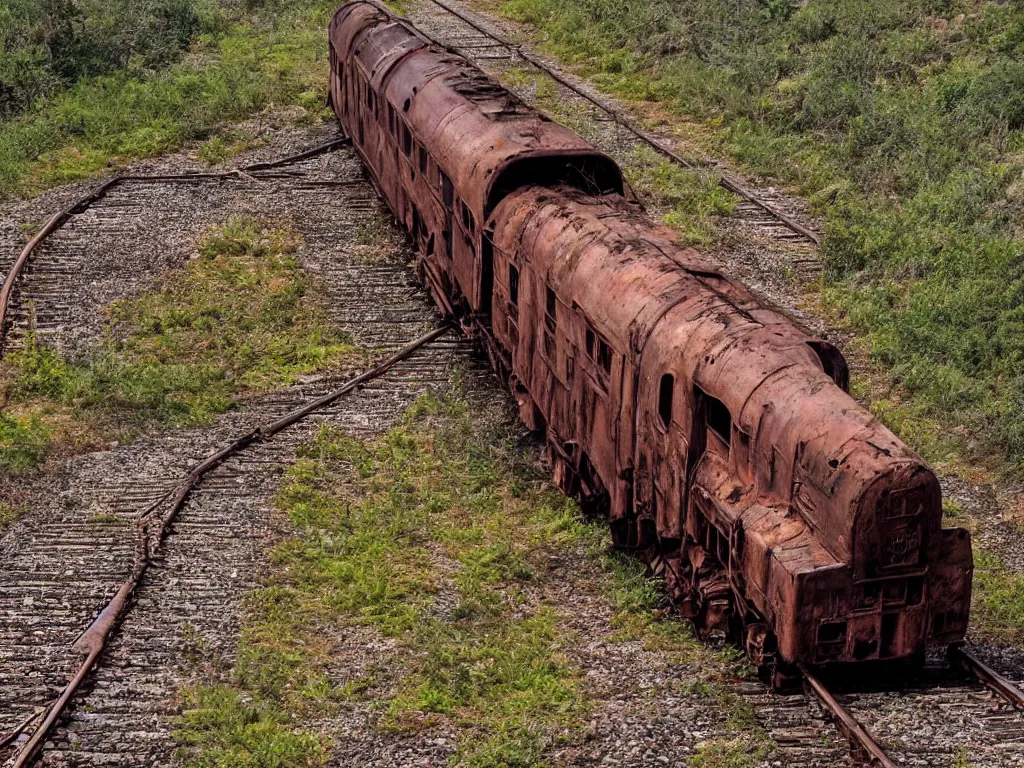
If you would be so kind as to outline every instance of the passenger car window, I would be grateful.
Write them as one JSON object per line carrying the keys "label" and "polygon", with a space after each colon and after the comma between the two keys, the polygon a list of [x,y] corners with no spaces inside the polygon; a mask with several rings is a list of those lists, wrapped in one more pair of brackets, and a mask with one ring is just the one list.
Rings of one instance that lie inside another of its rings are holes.
{"label": "passenger car window", "polygon": [[672,416],[672,411],[674,387],[674,375],[666,373],[661,378],[659,387],[658,404],[658,414],[663,427],[668,428],[670,424]]}
{"label": "passenger car window", "polygon": [[600,367],[605,373],[610,374],[612,365],[612,351],[609,345],[602,339],[598,342],[598,352],[597,361]]}
{"label": "passenger car window", "polygon": [[519,271],[514,265],[509,264],[508,282],[509,286],[509,294],[510,302],[518,307],[519,299]]}
{"label": "passenger car window", "polygon": [[726,443],[727,447],[731,441],[731,415],[727,407],[719,400],[706,394],[706,422],[708,427]]}

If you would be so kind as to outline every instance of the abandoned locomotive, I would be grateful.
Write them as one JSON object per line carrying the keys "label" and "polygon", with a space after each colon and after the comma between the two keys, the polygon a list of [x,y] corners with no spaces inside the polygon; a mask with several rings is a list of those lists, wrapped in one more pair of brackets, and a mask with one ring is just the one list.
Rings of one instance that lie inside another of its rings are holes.
{"label": "abandoned locomotive", "polygon": [[735,636],[762,669],[800,662],[814,664],[919,658],[927,645],[960,642],[967,628],[973,567],[969,534],[962,529],[942,529],[940,485],[929,466],[847,394],[847,365],[837,348],[809,334],[645,216],[614,161],[567,129],[527,106],[463,58],[434,43],[406,22],[371,2],[357,0],[341,7],[330,25],[330,102],[391,208],[417,244],[419,273],[440,307],[480,337],[499,373],[507,378],[527,426],[543,432],[559,486],[609,515],[615,543],[635,549],[663,574],[673,602],[706,634]]}

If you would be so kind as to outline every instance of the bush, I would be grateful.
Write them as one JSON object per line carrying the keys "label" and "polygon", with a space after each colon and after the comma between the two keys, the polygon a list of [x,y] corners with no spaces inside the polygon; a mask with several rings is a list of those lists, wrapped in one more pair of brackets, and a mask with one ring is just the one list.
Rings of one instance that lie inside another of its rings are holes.
{"label": "bush", "polygon": [[86,0],[82,2],[67,0],[0,0],[0,117],[8,117],[23,111],[41,97],[52,94],[84,77],[106,74],[119,70],[150,71],[177,61],[197,34],[215,23],[216,8],[202,6],[199,0]]}

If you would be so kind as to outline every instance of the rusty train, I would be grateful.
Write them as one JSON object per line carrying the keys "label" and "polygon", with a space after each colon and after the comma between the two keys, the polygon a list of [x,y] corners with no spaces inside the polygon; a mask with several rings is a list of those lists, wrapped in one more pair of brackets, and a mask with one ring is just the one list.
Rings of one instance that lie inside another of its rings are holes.
{"label": "rusty train", "polygon": [[922,659],[926,646],[962,642],[968,621],[974,563],[968,531],[942,528],[941,490],[928,465],[849,395],[846,360],[832,344],[811,335],[646,216],[615,162],[577,135],[524,103],[468,61],[426,37],[407,21],[366,0],[343,5],[330,24],[330,104],[391,209],[416,243],[418,273],[443,312],[457,319],[481,340],[498,372],[508,381],[525,424],[543,434],[556,481],[589,508],[607,515],[615,544],[637,551],[663,576],[672,601],[704,636],[734,638],[764,673],[778,679],[790,665],[864,664]]}

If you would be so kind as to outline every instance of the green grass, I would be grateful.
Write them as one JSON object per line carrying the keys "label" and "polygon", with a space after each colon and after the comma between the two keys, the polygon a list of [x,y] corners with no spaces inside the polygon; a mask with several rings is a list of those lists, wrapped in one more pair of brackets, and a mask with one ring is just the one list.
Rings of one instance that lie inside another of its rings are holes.
{"label": "green grass", "polygon": [[[245,7],[225,0],[222,7],[204,6],[205,19],[186,42],[188,56],[168,56],[148,67],[105,67],[100,74],[84,75],[65,88],[51,89],[16,114],[0,121],[0,196],[35,194],[45,188],[116,168],[133,159],[156,155],[179,147],[185,142],[209,137],[231,121],[273,106],[296,104],[305,107],[308,120],[320,120],[326,95],[327,53],[325,24],[336,4],[311,0],[247,2]],[[207,147],[207,159],[219,153]],[[220,154],[231,154],[226,146]]]}
{"label": "green grass", "polygon": [[1006,568],[997,557],[988,552],[976,550],[972,606],[972,627],[987,637],[1015,644],[1024,643],[1024,574]]}
{"label": "green grass", "polygon": [[21,473],[36,468],[46,459],[53,430],[38,413],[29,412],[21,415],[14,415],[7,413],[0,413],[0,469],[12,473]]}
{"label": "green grass", "polygon": [[[661,593],[637,561],[606,552],[606,528],[582,520],[578,508],[539,476],[532,453],[521,446],[507,413],[461,394],[423,396],[407,412],[401,424],[378,439],[363,443],[325,427],[287,474],[278,500],[299,534],[274,552],[275,576],[250,598],[231,689],[284,722],[312,711],[334,711],[353,698],[373,703],[379,729],[404,733],[437,730],[454,735],[458,745],[451,764],[476,768],[524,768],[547,765],[550,748],[580,740],[591,707],[569,649],[579,641],[557,601],[537,597],[549,587],[548,564],[553,555],[585,557],[587,577],[579,586],[607,599],[613,609],[616,641],[639,641],[675,662],[698,664],[722,705],[722,718],[737,739],[761,749],[766,740],[735,697],[726,695],[718,682],[743,672],[732,654],[720,655],[699,645],[686,625],[660,616]],[[353,632],[345,626],[369,628],[397,642],[395,655],[380,659],[379,667],[346,679],[331,670],[331,637]],[[193,765],[206,765],[207,753],[193,742]]]}
{"label": "green grass", "polygon": [[976,451],[1024,459],[1024,346],[1020,308],[1024,279],[1021,240],[1024,151],[1024,12],[1016,4],[920,0],[856,0],[796,2],[697,0],[641,2],[602,0],[505,0],[496,4],[504,14],[533,25],[542,44],[605,89],[627,99],[656,104],[661,114],[698,126],[693,139],[713,153],[728,153],[752,170],[789,183],[810,198],[825,222],[825,304],[865,341],[873,361],[914,396],[924,415],[946,426],[966,425],[977,437]]}
{"label": "green grass", "polygon": [[316,735],[294,729],[275,709],[254,702],[227,685],[215,685],[200,688],[187,694],[183,703],[183,715],[180,727],[174,735],[190,756],[187,764],[195,768],[312,768],[326,763],[326,752]]}
{"label": "green grass", "polygon": [[19,517],[23,510],[16,505],[6,501],[0,503],[0,533]]}
{"label": "green grass", "polygon": [[328,324],[321,296],[303,274],[295,254],[299,241],[292,232],[240,217],[209,233],[184,269],[166,274],[156,291],[115,304],[110,311],[110,326],[99,348],[82,360],[69,360],[30,337],[24,348],[6,356],[1,382],[11,411],[0,416],[0,469],[13,473],[37,467],[54,447],[76,435],[79,442],[93,435],[128,436],[149,424],[194,425],[207,423],[217,414],[234,407],[245,393],[291,384],[299,375],[346,362],[356,352],[345,334]]}
{"label": "green grass", "polygon": [[264,136],[258,136],[245,132],[231,132],[225,135],[217,135],[203,143],[197,154],[199,159],[209,165],[217,165],[225,162],[241,153],[264,146],[268,143],[268,138]]}

